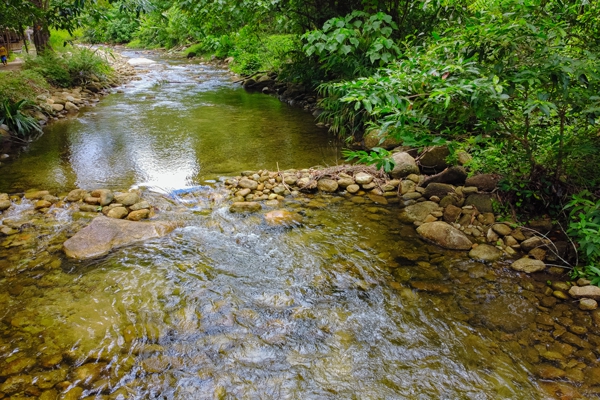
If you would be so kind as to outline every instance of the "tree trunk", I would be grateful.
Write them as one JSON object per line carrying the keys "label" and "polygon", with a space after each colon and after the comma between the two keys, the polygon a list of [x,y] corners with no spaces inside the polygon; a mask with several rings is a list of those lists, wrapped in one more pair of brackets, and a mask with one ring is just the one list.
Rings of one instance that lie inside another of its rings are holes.
{"label": "tree trunk", "polygon": [[20,30],[19,32],[21,36],[23,43],[23,44],[25,48],[25,52],[28,54],[29,52],[27,40],[25,34],[25,30],[23,26],[20,26]]}
{"label": "tree trunk", "polygon": [[33,39],[36,50],[36,55],[42,55],[47,51],[51,50],[49,43],[50,34],[48,29],[44,21],[39,21],[34,25]]}

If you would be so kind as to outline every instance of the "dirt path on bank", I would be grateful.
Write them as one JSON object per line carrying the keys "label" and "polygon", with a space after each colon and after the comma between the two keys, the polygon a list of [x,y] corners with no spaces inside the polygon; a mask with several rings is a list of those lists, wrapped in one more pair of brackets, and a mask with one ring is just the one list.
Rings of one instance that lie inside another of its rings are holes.
{"label": "dirt path on bank", "polygon": [[0,72],[14,71],[18,71],[21,70],[24,63],[23,59],[19,58],[15,58],[17,59],[8,62],[7,66],[6,66],[0,64]]}

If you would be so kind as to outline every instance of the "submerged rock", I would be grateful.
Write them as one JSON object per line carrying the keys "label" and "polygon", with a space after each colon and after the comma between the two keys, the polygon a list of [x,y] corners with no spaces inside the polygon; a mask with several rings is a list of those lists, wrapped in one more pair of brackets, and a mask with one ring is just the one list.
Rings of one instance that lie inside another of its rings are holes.
{"label": "submerged rock", "polygon": [[259,203],[255,202],[235,202],[230,206],[229,211],[233,213],[252,212],[256,212],[261,210],[263,208],[262,207]]}
{"label": "submerged rock", "polygon": [[165,236],[178,226],[176,224],[167,222],[139,222],[116,219],[99,216],[93,220],[90,224],[64,243],[63,250],[68,257],[78,259],[86,259],[98,257],[107,254],[114,248],[124,246],[138,241]]}
{"label": "submerged rock", "polygon": [[19,358],[8,363],[0,370],[0,377],[4,377],[15,374],[19,374],[28,370],[35,366],[36,360],[31,358],[23,357],[24,358]]}
{"label": "submerged rock", "polygon": [[23,390],[32,383],[32,377],[28,375],[15,375],[17,376],[12,376],[7,379],[0,387],[0,391],[6,394],[12,394],[18,391],[22,391]]}
{"label": "submerged rock", "polygon": [[296,225],[301,224],[303,219],[301,215],[295,212],[284,210],[275,210],[269,212],[265,214],[265,220],[268,225],[275,226],[292,226]]}
{"label": "submerged rock", "polygon": [[439,221],[421,224],[417,229],[417,233],[426,239],[431,241],[440,246],[448,249],[457,250],[468,250],[472,248],[472,243],[465,234],[445,222]]}
{"label": "submerged rock", "polygon": [[534,321],[537,314],[537,310],[529,301],[518,295],[514,294],[507,294],[495,297],[478,306],[475,306],[473,310],[475,314],[472,322],[479,322],[490,329],[494,330],[498,329],[507,332],[516,332],[522,330]]}
{"label": "submerged rock", "polygon": [[452,292],[452,286],[443,283],[424,281],[411,281],[409,285],[415,289],[432,293],[443,294],[447,294]]}

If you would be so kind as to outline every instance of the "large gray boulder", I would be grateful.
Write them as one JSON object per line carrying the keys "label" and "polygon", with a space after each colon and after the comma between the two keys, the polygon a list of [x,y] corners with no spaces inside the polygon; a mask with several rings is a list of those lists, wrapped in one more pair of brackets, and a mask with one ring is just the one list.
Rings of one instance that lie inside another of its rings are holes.
{"label": "large gray boulder", "polygon": [[390,173],[392,177],[396,179],[405,177],[412,174],[419,174],[419,169],[414,158],[409,154],[405,152],[396,152],[391,156],[395,164],[394,169]]}
{"label": "large gray boulder", "polygon": [[455,250],[470,250],[472,246],[472,243],[464,233],[445,222],[439,221],[434,222],[425,223],[417,228],[417,233],[425,239],[445,248]]}
{"label": "large gray boulder", "polygon": [[65,242],[63,246],[63,250],[68,257],[81,260],[99,257],[108,254],[113,248],[125,246],[135,242],[165,236],[178,226],[174,223],[166,222],[138,222],[109,218],[102,216],[98,216],[91,223]]}
{"label": "large gray boulder", "polygon": [[435,211],[439,211],[440,209],[439,205],[434,202],[428,201],[424,201],[408,206],[401,211],[399,215],[399,219],[404,223],[423,222],[427,216],[431,213]]}

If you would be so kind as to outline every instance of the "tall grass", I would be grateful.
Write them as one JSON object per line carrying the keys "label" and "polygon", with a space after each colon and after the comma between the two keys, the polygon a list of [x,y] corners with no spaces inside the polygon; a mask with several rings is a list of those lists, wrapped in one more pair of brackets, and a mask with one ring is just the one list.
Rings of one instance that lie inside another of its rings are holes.
{"label": "tall grass", "polygon": [[7,99],[13,102],[16,102],[22,99],[31,101],[35,100],[36,96],[47,91],[50,87],[48,83],[40,73],[32,70],[25,70],[23,71],[13,71],[6,73],[0,73],[0,99]]}
{"label": "tall grass", "polygon": [[40,56],[26,58],[24,68],[36,72],[45,78],[51,85],[61,87],[70,87],[84,84],[97,79],[101,81],[109,79],[112,75],[112,69],[104,59],[97,55],[97,50],[86,48],[69,46],[69,47],[55,50]]}

